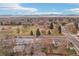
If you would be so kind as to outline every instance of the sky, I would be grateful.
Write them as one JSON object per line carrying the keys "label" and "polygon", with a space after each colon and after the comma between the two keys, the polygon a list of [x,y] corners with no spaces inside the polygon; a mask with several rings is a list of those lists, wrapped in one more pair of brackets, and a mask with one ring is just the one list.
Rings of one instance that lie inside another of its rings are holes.
{"label": "sky", "polygon": [[77,4],[73,3],[68,4],[70,3],[0,3],[0,15],[53,15],[51,14],[56,15],[79,15],[79,4],[75,3]]}

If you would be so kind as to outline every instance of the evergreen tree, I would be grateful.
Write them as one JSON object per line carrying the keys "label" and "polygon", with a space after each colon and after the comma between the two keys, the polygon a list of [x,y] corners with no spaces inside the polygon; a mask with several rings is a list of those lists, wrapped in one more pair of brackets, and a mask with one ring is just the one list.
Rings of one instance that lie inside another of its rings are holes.
{"label": "evergreen tree", "polygon": [[0,23],[2,26],[3,24],[3,22]]}
{"label": "evergreen tree", "polygon": [[59,26],[58,28],[60,35],[61,33],[61,26]]}
{"label": "evergreen tree", "polygon": [[22,25],[22,23],[20,22],[16,25]]}
{"label": "evergreen tree", "polygon": [[77,30],[78,29],[79,29],[78,27],[78,23],[76,21],[74,24]]}
{"label": "evergreen tree", "polygon": [[40,36],[41,34],[39,29],[37,29],[36,34],[36,36]]}
{"label": "evergreen tree", "polygon": [[33,35],[33,31],[31,31],[30,33],[31,37]]}
{"label": "evergreen tree", "polygon": [[49,28],[52,29],[53,29],[53,23],[50,23],[50,24]]}
{"label": "evergreen tree", "polygon": [[20,32],[20,29],[18,27],[17,29],[17,34],[21,33]]}
{"label": "evergreen tree", "polygon": [[50,29],[48,32],[48,35],[51,35]]}

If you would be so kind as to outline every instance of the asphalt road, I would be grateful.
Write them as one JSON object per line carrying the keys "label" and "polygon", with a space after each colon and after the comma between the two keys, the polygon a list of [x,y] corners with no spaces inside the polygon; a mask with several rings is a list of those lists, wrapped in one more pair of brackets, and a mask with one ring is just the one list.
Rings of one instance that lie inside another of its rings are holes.
{"label": "asphalt road", "polygon": [[62,35],[63,34],[67,37],[65,38],[69,38],[68,39],[74,46],[78,51],[79,49],[79,42],[76,37],[77,36],[74,36],[68,32],[65,28],[66,27],[61,26],[62,31]]}

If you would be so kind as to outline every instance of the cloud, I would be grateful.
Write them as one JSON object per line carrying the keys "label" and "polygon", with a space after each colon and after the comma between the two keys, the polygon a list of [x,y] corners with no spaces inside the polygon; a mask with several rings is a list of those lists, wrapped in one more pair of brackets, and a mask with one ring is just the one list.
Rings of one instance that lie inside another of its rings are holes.
{"label": "cloud", "polygon": [[19,5],[21,4],[17,3],[11,3],[13,4],[9,3],[5,4],[7,3],[3,4],[0,4],[0,9],[3,10],[22,10],[30,12],[34,12],[39,11],[35,8],[30,8],[26,7],[26,8]]}
{"label": "cloud", "polygon": [[62,14],[62,12],[57,12],[51,11],[53,12],[36,12],[32,14],[41,15],[47,15],[56,14],[60,15],[58,14]]}
{"label": "cloud", "polygon": [[74,8],[72,9],[67,9],[64,11],[69,11],[75,13],[79,13],[79,8]]}
{"label": "cloud", "polygon": [[36,8],[28,7],[24,7],[19,4],[21,3],[1,3],[0,6],[0,16],[1,14],[4,15],[6,14],[11,15],[45,15],[49,14],[47,15],[52,14],[58,14],[58,15],[63,13],[59,12],[52,11],[42,12],[44,11],[39,12],[41,11]]}

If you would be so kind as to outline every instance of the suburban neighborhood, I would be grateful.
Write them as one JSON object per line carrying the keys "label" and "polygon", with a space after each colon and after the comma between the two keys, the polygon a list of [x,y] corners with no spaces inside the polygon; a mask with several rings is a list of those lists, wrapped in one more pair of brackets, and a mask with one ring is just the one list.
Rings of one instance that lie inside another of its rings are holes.
{"label": "suburban neighborhood", "polygon": [[78,34],[79,26],[79,16],[0,16],[0,55],[7,55],[16,56],[14,55],[21,56],[19,55],[26,56],[47,56],[60,55],[64,56],[64,55],[66,56],[71,55],[76,56],[74,55],[79,55],[79,41],[78,37],[79,38]]}
{"label": "suburban neighborhood", "polygon": [[79,4],[73,3],[72,4],[68,3],[69,4],[65,3],[0,3],[0,56],[79,56]]}

